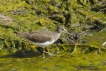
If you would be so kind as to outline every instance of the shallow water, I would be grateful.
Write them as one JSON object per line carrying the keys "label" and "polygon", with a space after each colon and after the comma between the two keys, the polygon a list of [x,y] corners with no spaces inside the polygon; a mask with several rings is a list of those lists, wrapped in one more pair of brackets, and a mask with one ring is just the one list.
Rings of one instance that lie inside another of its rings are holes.
{"label": "shallow water", "polygon": [[105,71],[106,69],[106,54],[101,54],[103,55],[92,53],[85,54],[79,53],[75,53],[71,54],[70,52],[64,52],[57,54],[53,56],[49,57],[46,56],[45,60],[43,57],[42,59],[42,53],[40,56],[26,57],[20,58],[15,56],[14,58],[14,56],[6,55],[1,56],[0,61],[0,71]]}

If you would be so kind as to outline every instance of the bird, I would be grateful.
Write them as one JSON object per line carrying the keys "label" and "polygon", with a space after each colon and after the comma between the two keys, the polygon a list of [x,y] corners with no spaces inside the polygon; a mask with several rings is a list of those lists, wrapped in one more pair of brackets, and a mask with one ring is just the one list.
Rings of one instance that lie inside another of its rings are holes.
{"label": "bird", "polygon": [[60,35],[63,33],[71,34],[68,32],[67,32],[65,28],[63,27],[65,26],[58,26],[56,30],[55,31],[51,31],[47,29],[43,29],[37,30],[30,32],[17,32],[16,34],[20,36],[20,37],[25,39],[29,41],[39,47],[43,48],[43,58],[45,58],[45,53],[48,53],[50,55],[52,54],[45,51],[45,49],[46,47],[52,44],[59,39]]}

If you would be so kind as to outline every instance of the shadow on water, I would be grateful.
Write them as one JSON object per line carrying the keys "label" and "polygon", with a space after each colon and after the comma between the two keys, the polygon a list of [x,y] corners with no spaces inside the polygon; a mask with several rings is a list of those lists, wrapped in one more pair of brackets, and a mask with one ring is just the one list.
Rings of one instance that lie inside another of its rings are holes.
{"label": "shadow on water", "polygon": [[25,51],[17,51],[16,53],[12,53],[5,55],[0,56],[0,58],[26,58],[37,57],[42,56],[42,53],[36,50],[37,51],[27,50]]}

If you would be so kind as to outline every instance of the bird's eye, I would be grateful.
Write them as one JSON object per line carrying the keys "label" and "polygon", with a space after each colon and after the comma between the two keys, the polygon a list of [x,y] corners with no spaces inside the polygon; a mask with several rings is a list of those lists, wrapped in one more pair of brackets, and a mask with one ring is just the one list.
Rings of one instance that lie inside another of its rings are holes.
{"label": "bird's eye", "polygon": [[63,28],[62,30],[64,30]]}

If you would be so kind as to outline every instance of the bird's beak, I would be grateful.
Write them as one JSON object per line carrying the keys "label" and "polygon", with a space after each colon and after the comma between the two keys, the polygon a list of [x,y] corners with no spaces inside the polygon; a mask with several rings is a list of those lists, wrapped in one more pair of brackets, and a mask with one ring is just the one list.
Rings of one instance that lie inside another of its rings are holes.
{"label": "bird's beak", "polygon": [[71,35],[70,33],[65,30],[65,33]]}
{"label": "bird's beak", "polygon": [[72,35],[70,33],[66,31],[66,34]]}

